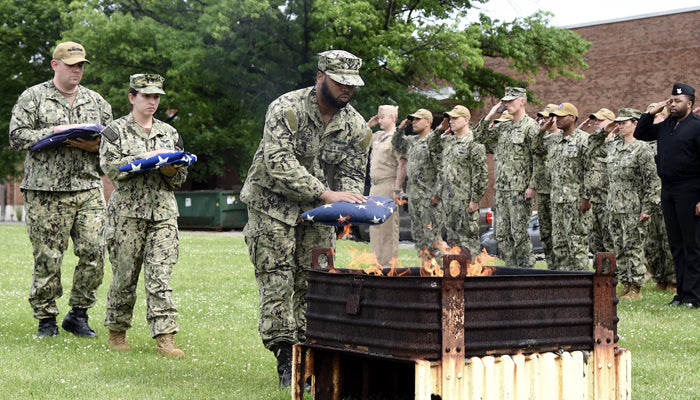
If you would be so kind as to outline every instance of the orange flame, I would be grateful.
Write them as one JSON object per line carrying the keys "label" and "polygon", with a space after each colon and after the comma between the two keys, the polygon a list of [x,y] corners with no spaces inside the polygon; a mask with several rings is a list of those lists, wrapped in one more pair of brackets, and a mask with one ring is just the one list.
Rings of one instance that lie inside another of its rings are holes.
{"label": "orange flame", "polygon": [[336,237],[336,239],[343,239],[349,237],[349,236],[351,232],[351,224],[349,224],[344,226],[343,226],[342,230],[338,231]]}

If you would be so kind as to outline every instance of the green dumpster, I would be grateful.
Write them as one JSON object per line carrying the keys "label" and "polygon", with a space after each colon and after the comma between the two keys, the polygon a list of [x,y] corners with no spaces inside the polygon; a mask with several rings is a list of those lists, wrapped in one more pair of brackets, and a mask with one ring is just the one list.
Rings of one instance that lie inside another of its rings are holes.
{"label": "green dumpster", "polygon": [[181,229],[200,229],[225,230],[244,227],[248,218],[246,205],[239,200],[239,190],[202,190],[200,191],[175,191],[179,211],[178,224]]}

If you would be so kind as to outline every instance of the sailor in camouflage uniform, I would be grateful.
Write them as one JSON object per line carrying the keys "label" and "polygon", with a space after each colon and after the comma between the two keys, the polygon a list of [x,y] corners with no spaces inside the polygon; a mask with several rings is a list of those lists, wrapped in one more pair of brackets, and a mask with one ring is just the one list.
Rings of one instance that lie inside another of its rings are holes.
{"label": "sailor in camouflage uniform", "polygon": [[[59,312],[55,300],[62,295],[61,264],[70,239],[74,240],[74,252],[79,260],[75,268],[69,302],[71,307],[62,324],[63,328],[78,336],[92,337],[97,336],[88,324],[87,310],[96,303],[96,290],[103,280],[104,243],[101,234],[105,212],[105,205],[98,161],[99,138],[93,140],[81,139],[69,140],[65,146],[26,152],[24,177],[21,186],[25,199],[27,229],[33,247],[34,269],[29,298],[34,317],[39,320],[38,337],[59,335],[56,318]],[[10,144],[14,150],[26,151],[41,138],[55,132],[88,124],[107,125],[112,119],[111,107],[99,94],[80,85],[85,63],[91,63],[86,59],[84,47],[75,42],[63,42],[56,47],[50,64],[55,72],[52,80],[29,88],[22,93],[13,108],[9,132]]]}
{"label": "sailor in camouflage uniform", "polygon": [[[609,227],[609,212],[606,206],[608,189],[607,166],[605,162],[608,148],[614,139],[612,135],[599,137],[602,140],[589,140],[588,152],[590,169],[587,174],[589,182],[591,209],[591,226],[589,236],[589,248],[592,255],[601,252],[613,252],[613,245]],[[594,132],[597,132],[611,123],[615,118],[615,114],[607,108],[603,108],[590,115],[588,119],[580,125],[584,126],[592,122]]]}
{"label": "sailor in camouflage uniform", "polygon": [[[537,195],[537,206],[538,218],[540,229],[540,236],[544,254],[548,269],[554,269],[555,262],[552,250],[552,220],[550,192],[551,184],[550,167],[547,161],[547,150],[556,135],[562,135],[556,125],[552,125],[550,129],[542,133],[543,135],[538,153],[535,159],[536,163]],[[550,113],[557,108],[557,104],[548,104],[542,111],[537,113],[537,122],[543,127],[551,118]]]}
{"label": "sailor in camouflage uniform", "polygon": [[[444,213],[442,204],[436,201],[437,195],[437,175],[438,167],[428,147],[429,137],[434,134],[430,130],[433,119],[432,113],[425,109],[418,109],[415,113],[411,114],[399,124],[399,133],[393,136],[392,143],[395,149],[407,158],[407,190],[411,222],[411,231],[414,244],[424,262],[432,258],[441,263],[443,242],[442,237],[442,228],[444,224]],[[406,136],[408,122],[410,121],[413,135]]]}
{"label": "sailor in camouflage uniform", "polygon": [[[647,263],[647,267],[652,276],[652,279],[656,282],[655,289],[676,292],[676,281],[674,265],[662,212],[659,208],[653,212],[650,217],[647,226],[647,231],[645,237],[644,252]],[[654,116],[654,124],[664,121],[668,116],[668,111],[664,108]],[[653,155],[657,156],[657,141],[647,142],[652,150]],[[660,204],[660,186],[659,191],[654,194],[654,204]],[[647,113],[655,108],[657,104],[653,103],[646,108]]]}
{"label": "sailor in camouflage uniform", "polygon": [[[472,132],[469,126],[470,112],[465,106],[457,105],[450,111],[443,114],[445,118],[437,131],[430,136],[429,143],[430,151],[441,161],[438,173],[437,192],[445,210],[446,241],[449,246],[468,250],[474,259],[479,253],[480,248],[479,227],[479,202],[485,193],[488,182],[488,170],[484,145],[474,142]],[[448,133],[441,134],[449,127]]]}
{"label": "sailor in camouflage uniform", "polygon": [[137,74],[130,77],[128,98],[134,109],[131,113],[114,121],[103,130],[100,148],[100,163],[103,170],[114,183],[115,187],[108,204],[108,216],[104,234],[109,252],[113,275],[107,298],[105,324],[109,331],[108,343],[113,350],[130,351],[125,332],[131,327],[137,287],[140,272],[143,266],[146,291],[147,319],[151,335],[156,341],[158,354],[169,357],[183,357],[184,352],[175,346],[173,336],[179,329],[176,319],[178,313],[173,301],[170,279],[179,254],[179,242],[177,221],[178,209],[173,190],[179,188],[186,179],[187,169],[166,164],[157,169],[139,173],[119,172],[119,167],[140,159],[166,152],[183,151],[183,139],[172,126],[154,118],[163,90],[163,77],[156,74]]}
{"label": "sailor in camouflage uniform", "polygon": [[[590,196],[585,179],[587,168],[587,151],[588,133],[576,128],[576,122],[578,118],[578,111],[572,103],[562,103],[550,114],[556,117],[556,125],[561,130],[561,134],[554,137],[548,150],[548,165],[550,165],[552,214],[552,229],[554,264],[554,269],[563,270],[585,271],[589,269],[588,252],[588,234],[590,227]],[[542,129],[548,130],[553,122],[549,121]]]}
{"label": "sailor in camouflage uniform", "polygon": [[349,103],[356,87],[364,84],[358,73],[363,61],[346,51],[332,50],[319,54],[315,86],[290,92],[281,96],[271,103],[266,114],[263,137],[255,154],[241,193],[241,200],[247,204],[249,217],[244,232],[259,289],[259,331],[263,344],[276,356],[280,386],[290,386],[292,345],[305,339],[306,322],[305,318],[307,285],[305,269],[311,267],[311,249],[333,245],[334,230],[327,226],[300,220],[301,213],[325,203],[340,201],[362,203],[367,200],[362,194],[371,135],[371,131],[362,117]]}
{"label": "sailor in camouflage uniform", "polygon": [[647,143],[636,140],[633,136],[641,111],[630,108],[621,108],[615,121],[619,124],[619,136],[624,140],[618,140],[610,147],[607,157],[608,174],[610,185],[608,190],[607,207],[610,214],[610,229],[617,260],[617,279],[624,286],[617,296],[622,299],[637,300],[642,298],[641,290],[645,282],[644,241],[649,216],[660,209],[660,198],[656,194],[660,192],[661,183],[656,171],[652,150]]}
{"label": "sailor in camouflage uniform", "polygon": [[[536,196],[537,184],[536,168],[537,138],[540,128],[536,121],[525,114],[526,90],[522,88],[506,87],[504,96],[477,125],[474,131],[474,140],[487,146],[496,143],[495,159],[494,208],[495,234],[499,250],[502,254],[506,265],[527,268],[533,267],[535,262],[530,238],[527,230],[532,213],[533,200]],[[495,119],[497,111],[504,104],[513,119],[489,127],[491,120]]]}

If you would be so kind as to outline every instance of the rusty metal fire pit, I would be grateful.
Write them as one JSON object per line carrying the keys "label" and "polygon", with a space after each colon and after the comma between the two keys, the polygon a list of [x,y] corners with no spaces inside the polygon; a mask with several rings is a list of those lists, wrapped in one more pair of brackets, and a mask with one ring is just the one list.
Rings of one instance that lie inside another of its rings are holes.
{"label": "rusty metal fire pit", "polygon": [[[308,270],[307,325],[305,348],[315,349],[321,355],[339,352],[384,360],[440,362],[443,376],[442,391],[447,393],[457,380],[449,376],[461,376],[467,357],[499,355],[522,355],[547,352],[599,351],[600,360],[614,359],[616,337],[615,259],[612,253],[599,253],[596,258],[596,272],[575,272],[495,267],[491,276],[465,276],[472,259],[462,255],[445,255],[443,265],[459,262],[459,268],[446,268],[444,277],[420,276],[418,268],[407,268],[409,274],[401,276],[368,275],[356,270],[335,269],[331,249],[315,249],[313,253],[313,268]],[[320,267],[319,257],[327,258],[327,267]],[[609,259],[610,269],[603,270],[603,259]],[[302,384],[303,375],[296,374],[297,386]],[[610,381],[610,377],[604,374],[599,379]],[[338,383],[326,382],[327,386]]]}
{"label": "rusty metal fire pit", "polygon": [[[397,276],[379,276],[348,272],[329,272],[333,267],[332,259],[326,250],[320,249],[314,252],[314,267],[308,271],[307,344],[394,358],[437,360],[443,357],[443,328],[456,332],[463,331],[464,343],[459,338],[452,350],[463,349],[466,356],[554,351],[592,350],[595,342],[594,325],[604,321],[596,321],[595,304],[606,309],[608,328],[614,332],[616,328],[614,292],[610,290],[597,292],[595,286],[596,279],[614,280],[614,271],[576,272],[497,267],[493,276],[464,276],[470,258],[458,255],[445,255],[444,266],[455,260],[462,266],[457,276],[432,277],[419,276],[418,268],[410,268],[411,275]],[[463,323],[455,319],[447,327],[443,327],[443,314],[457,312]],[[326,253],[330,261],[327,268],[319,268],[318,257]],[[457,296],[449,295],[450,290]]]}

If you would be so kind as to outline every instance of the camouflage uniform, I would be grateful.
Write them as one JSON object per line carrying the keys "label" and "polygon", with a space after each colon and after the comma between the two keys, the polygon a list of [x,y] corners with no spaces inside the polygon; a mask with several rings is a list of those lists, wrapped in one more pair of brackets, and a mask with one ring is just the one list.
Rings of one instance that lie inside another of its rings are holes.
{"label": "camouflage uniform", "polygon": [[[369,195],[392,198],[397,176],[397,170],[401,156],[392,146],[391,141],[393,134],[382,131],[378,131],[373,134],[370,168],[371,186]],[[371,249],[376,256],[378,264],[389,267],[391,259],[398,259],[399,226],[400,222],[399,212],[395,212],[382,224],[369,226]]]}
{"label": "camouflage uniform", "polygon": [[392,141],[394,147],[399,153],[404,154],[407,160],[406,174],[407,178],[407,192],[409,199],[409,207],[411,219],[411,233],[416,248],[419,252],[425,249],[440,262],[443,254],[437,245],[442,242],[442,228],[444,224],[444,210],[441,203],[431,204],[431,197],[439,195],[436,184],[438,168],[430,152],[428,144],[431,136],[437,134],[432,132],[422,138],[416,135],[406,137],[404,129],[393,136]]}
{"label": "camouflage uniform", "polygon": [[429,141],[430,152],[440,157],[441,161],[437,183],[439,196],[445,209],[446,221],[447,242],[449,246],[458,246],[469,251],[474,256],[479,254],[480,247],[479,228],[479,209],[469,214],[468,210],[470,201],[479,203],[485,193],[488,182],[488,170],[484,145],[474,142],[471,131],[460,139],[453,135],[442,136],[439,131],[431,135]]}
{"label": "camouflage uniform", "polygon": [[532,199],[525,199],[525,192],[527,188],[538,189],[535,168],[537,152],[537,136],[540,130],[539,124],[532,118],[526,115],[516,123],[509,121],[502,122],[489,129],[489,121],[481,119],[474,130],[474,140],[487,145],[496,143],[495,160],[494,206],[495,210],[495,234],[499,249],[503,256],[506,265],[529,268],[534,266],[534,256],[532,252],[532,244],[527,230],[532,212]]}
{"label": "camouflage uniform", "polygon": [[601,252],[608,252],[613,251],[612,239],[610,235],[609,226],[609,214],[606,206],[608,187],[607,166],[605,162],[608,150],[612,144],[613,138],[605,138],[609,132],[600,130],[591,134],[589,139],[588,158],[589,170],[587,174],[590,185],[589,184],[591,208],[590,210],[591,218],[591,227],[589,235],[589,245],[590,251],[594,254]]}
{"label": "camouflage uniform", "polygon": [[[665,224],[663,214],[659,208],[652,213],[647,224],[647,230],[645,235],[644,252],[648,269],[651,274],[654,281],[663,286],[672,285],[676,284],[675,270],[669,243]],[[658,190],[654,195],[651,203],[660,204],[660,184]],[[648,143],[655,157],[657,153],[657,143],[654,141]]]}
{"label": "camouflage uniform", "polygon": [[[91,308],[96,301],[96,291],[103,279],[104,242],[100,234],[104,221],[105,205],[97,155],[77,148],[65,146],[26,152],[25,172],[21,187],[25,197],[27,229],[33,247],[34,270],[29,299],[36,319],[54,318],[59,312],[55,300],[62,295],[61,275],[60,271],[63,255],[68,246],[69,237],[73,240],[75,253],[79,260],[75,268],[69,304],[73,308]],[[12,148],[16,150],[28,150],[36,141],[53,132],[56,125],[85,123],[106,125],[112,120],[111,107],[99,94],[79,85],[76,97],[71,107],[52,81],[48,81],[25,90],[20,96],[12,111],[9,137]]]}
{"label": "camouflage uniform", "polygon": [[590,226],[590,210],[583,213],[580,209],[580,201],[590,197],[585,181],[587,163],[586,159],[588,133],[576,128],[569,136],[558,135],[553,138],[548,154],[548,165],[552,166],[551,171],[552,233],[553,241],[554,269],[563,270],[585,271],[589,269],[588,252],[588,234]]}
{"label": "camouflage uniform", "polygon": [[640,213],[650,214],[659,213],[660,198],[656,195],[660,190],[660,181],[657,175],[652,151],[646,143],[636,140],[625,145],[623,141],[615,141],[608,153],[607,160],[607,169],[610,185],[608,190],[607,207],[610,216],[610,229],[617,260],[617,278],[623,283],[629,283],[639,287],[644,285],[645,267],[643,261],[644,253],[643,249],[645,233],[648,221],[639,221]]}
{"label": "camouflage uniform", "polygon": [[108,202],[108,216],[104,234],[109,252],[113,273],[106,304],[105,326],[111,331],[123,332],[131,327],[139,275],[143,265],[146,293],[147,319],[152,337],[178,332],[177,310],[173,302],[170,281],[174,264],[178,261],[179,243],[177,222],[178,210],[173,190],[179,188],[186,179],[187,168],[183,168],[170,178],[157,169],[139,173],[120,172],[119,167],[144,157],[147,152],[160,149],[183,151],[183,141],[178,132],[171,126],[154,118],[150,134],[140,127],[131,113],[112,122],[102,133],[100,148],[100,160],[102,168],[114,183],[115,189]]}
{"label": "camouflage uniform", "polygon": [[538,153],[535,159],[535,174],[537,182],[537,206],[538,218],[540,226],[540,235],[546,262],[549,269],[554,269],[555,262],[552,249],[553,245],[552,240],[552,213],[550,192],[551,188],[550,166],[546,158],[547,149],[556,136],[561,136],[561,133],[542,132],[542,141],[539,147]]}
{"label": "camouflage uniform", "polygon": [[244,232],[259,289],[259,333],[266,348],[285,343],[295,343],[305,340],[306,322],[305,318],[307,283],[304,269],[311,266],[311,249],[332,246],[334,230],[328,226],[300,221],[300,213],[323,204],[317,197],[330,188],[340,191],[362,193],[371,133],[363,117],[349,104],[338,110],[327,125],[323,121],[316,96],[316,88],[310,87],[282,95],[270,104],[266,114],[263,137],[255,154],[241,193],[241,200],[247,204],[249,216]]}

